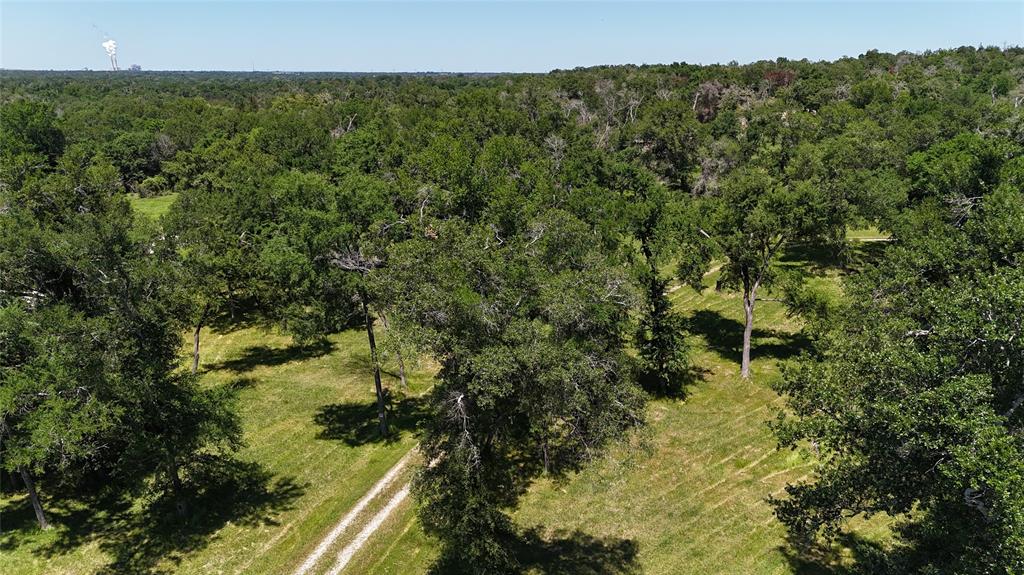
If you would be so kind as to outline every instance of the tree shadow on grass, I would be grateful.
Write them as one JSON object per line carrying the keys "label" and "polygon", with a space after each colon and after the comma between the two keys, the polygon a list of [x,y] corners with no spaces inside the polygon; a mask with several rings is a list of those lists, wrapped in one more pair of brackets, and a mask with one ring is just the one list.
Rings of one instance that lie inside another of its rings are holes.
{"label": "tree shadow on grass", "polygon": [[868,264],[879,259],[887,246],[889,242],[881,241],[850,241],[841,246],[824,243],[799,243],[789,245],[780,258],[780,264],[784,267],[801,267],[814,274],[823,274],[831,270],[850,271],[857,270]]}
{"label": "tree shadow on grass", "polygon": [[174,572],[174,567],[164,567],[160,564],[178,565],[186,555],[203,548],[216,538],[215,533],[228,523],[249,527],[277,524],[274,516],[290,508],[306,489],[289,478],[274,478],[258,464],[219,457],[205,465],[191,478],[190,484],[195,486],[189,493],[189,517],[180,520],[175,513],[175,504],[170,497],[161,497],[153,501],[122,530],[100,544],[115,559],[102,574]]}
{"label": "tree shadow on grass", "polygon": [[848,250],[845,260],[845,266],[847,270],[858,270],[869,264],[879,261],[890,243],[885,241],[854,241]]}
{"label": "tree shadow on grass", "polygon": [[[877,542],[868,540],[854,533],[842,533],[832,546],[818,542],[810,545],[788,538],[787,545],[780,548],[783,555],[796,575],[866,575],[886,572],[886,552],[883,546]],[[844,560],[843,549],[848,553]]]}
{"label": "tree shadow on grass", "polygon": [[637,377],[638,382],[643,390],[653,398],[683,400],[687,397],[691,388],[700,381],[704,380],[711,371],[697,365],[691,364],[679,373],[673,374],[666,379],[659,373],[649,373],[639,370]]}
{"label": "tree shadow on grass", "polygon": [[[367,346],[362,353],[350,354],[342,360],[342,368],[347,372],[365,374],[372,379],[374,365],[369,354],[369,349]],[[399,374],[393,369],[389,369],[388,362],[381,362],[380,369],[381,375],[389,377],[396,381],[400,379]],[[397,368],[393,364],[390,368]]]}
{"label": "tree shadow on grass", "polygon": [[569,533],[560,532],[549,538],[544,538],[535,530],[528,530],[521,537],[516,549],[516,555],[520,563],[527,571],[549,575],[616,575],[639,574],[641,570],[638,558],[639,545],[633,540],[617,538],[599,538],[577,530]]}
{"label": "tree shadow on grass", "polygon": [[258,381],[256,378],[246,376],[242,376],[233,379],[226,384],[228,388],[234,392],[236,392],[254,387],[257,385]]}
{"label": "tree shadow on grass", "polygon": [[427,404],[425,398],[407,397],[392,402],[390,394],[386,392],[387,404],[387,420],[390,434],[382,438],[379,432],[377,404],[375,400],[367,403],[330,404],[321,407],[314,417],[314,422],[322,428],[317,435],[317,439],[340,440],[351,446],[356,446],[383,441],[389,443],[398,441],[404,434],[415,431],[427,415]]}
{"label": "tree shadow on grass", "polygon": [[[699,310],[687,319],[687,328],[690,333],[701,335],[705,338],[708,348],[727,360],[739,364],[742,358],[742,342],[744,325],[740,322],[726,317],[720,313],[710,310]],[[802,332],[790,333],[754,328],[751,354],[752,358],[767,358],[781,360],[791,358],[810,348],[810,341]],[[765,339],[776,340],[765,343]]]}
{"label": "tree shadow on grass", "polygon": [[263,345],[257,345],[246,348],[239,357],[212,364],[207,367],[206,371],[217,371],[224,370],[236,373],[243,373],[251,371],[258,367],[270,367],[282,365],[294,361],[300,361],[324,356],[335,350],[336,346],[333,342],[325,340],[305,345],[294,345],[284,348],[273,348]]}
{"label": "tree shadow on grass", "polygon": [[[611,537],[599,538],[578,530],[570,532],[557,532],[551,537],[543,537],[539,530],[535,528],[510,536],[511,540],[505,542],[504,546],[511,551],[519,566],[516,572],[544,575],[632,575],[642,573],[638,557],[639,545],[632,540]],[[458,563],[454,560],[443,558],[430,569],[431,575],[460,575],[474,572],[471,566]]]}
{"label": "tree shadow on grass", "polygon": [[[53,530],[57,533],[56,540],[30,549],[33,554],[46,558],[67,553],[90,541],[101,538],[107,530],[116,529],[124,522],[130,509],[130,502],[125,498],[101,494],[87,494],[73,498],[57,489],[57,493],[44,484],[46,491],[40,493],[44,510]],[[39,529],[29,498],[22,493],[9,498],[0,510],[3,528],[0,532],[0,552],[11,551],[32,545]]]}
{"label": "tree shadow on grass", "polygon": [[[233,458],[209,456],[189,477],[187,492],[189,515],[183,518],[176,514],[175,502],[168,496],[158,496],[143,503],[141,510],[133,508],[130,500],[124,497],[106,496],[77,502],[73,505],[49,505],[47,511],[57,531],[55,539],[33,550],[36,555],[48,557],[73,553],[83,545],[95,541],[101,549],[112,557],[112,562],[98,572],[104,575],[121,574],[153,574],[172,573],[188,555],[202,549],[217,538],[216,532],[229,523],[242,526],[275,525],[275,516],[291,507],[306,489],[287,477],[274,477],[257,463],[239,461]],[[19,539],[35,528],[31,509],[26,502],[13,510],[4,510],[5,533],[0,543],[4,547],[17,546]]]}

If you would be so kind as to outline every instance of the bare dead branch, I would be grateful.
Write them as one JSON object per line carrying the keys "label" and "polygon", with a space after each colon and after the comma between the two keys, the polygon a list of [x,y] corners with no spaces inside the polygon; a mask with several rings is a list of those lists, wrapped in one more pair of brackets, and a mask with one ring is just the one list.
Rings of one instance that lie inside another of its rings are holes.
{"label": "bare dead branch", "polygon": [[375,256],[366,256],[357,250],[350,248],[342,252],[332,252],[329,256],[330,263],[346,271],[355,271],[364,274],[383,265],[383,260]]}

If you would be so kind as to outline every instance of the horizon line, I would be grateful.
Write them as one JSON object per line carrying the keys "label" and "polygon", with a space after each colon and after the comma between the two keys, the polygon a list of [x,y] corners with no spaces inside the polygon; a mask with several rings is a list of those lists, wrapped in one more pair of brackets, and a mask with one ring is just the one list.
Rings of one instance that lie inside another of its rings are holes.
{"label": "horizon line", "polygon": [[680,61],[664,62],[582,64],[568,68],[552,68],[545,70],[493,70],[489,71],[449,70],[313,70],[257,69],[193,69],[143,68],[138,70],[124,69],[119,70],[83,68],[11,68],[0,66],[0,72],[100,73],[182,73],[317,74],[401,75],[418,74],[453,75],[513,75],[546,74],[554,72],[611,67],[646,67],[682,65],[703,67],[720,66],[745,66],[763,63],[777,63],[781,61],[799,63],[832,63],[847,59],[858,59],[871,52],[897,55],[908,54],[919,56],[926,54],[970,48],[975,50],[996,49],[1003,52],[1024,49],[1024,44],[1010,44],[1005,42],[1001,45],[991,44],[965,45],[917,50],[901,50],[894,53],[873,48],[853,56],[846,54],[833,58],[812,59],[805,57],[798,59],[782,56],[740,62],[734,59],[727,62],[718,61],[708,63]]}

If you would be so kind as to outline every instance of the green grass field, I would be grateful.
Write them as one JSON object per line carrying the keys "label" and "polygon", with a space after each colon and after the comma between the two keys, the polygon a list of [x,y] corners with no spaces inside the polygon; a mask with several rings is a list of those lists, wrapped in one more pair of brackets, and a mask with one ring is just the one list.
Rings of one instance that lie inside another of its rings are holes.
{"label": "green grass field", "polygon": [[128,194],[129,201],[135,211],[153,220],[157,219],[167,211],[177,196],[177,192],[154,197],[141,198],[136,194]]}
{"label": "green grass field", "polygon": [[[166,529],[164,523],[148,520],[142,500],[128,504],[100,506],[106,511],[94,515],[79,501],[43,497],[54,528],[44,533],[36,529],[29,504],[22,494],[0,498],[0,574],[13,575],[42,573],[81,574],[101,572],[248,573],[288,573],[353,504],[414,445],[414,399],[396,400],[401,415],[395,423],[400,432],[390,442],[379,442],[376,432],[373,384],[365,333],[357,329],[331,337],[328,345],[295,349],[288,337],[247,329],[224,333],[205,334],[203,362],[204,384],[237,386],[247,445],[239,455],[241,461],[259,464],[254,468],[242,466],[209,498],[210,508],[193,510],[201,517],[185,528]],[[419,370],[410,377],[410,397],[423,392],[431,383],[430,375]],[[217,509],[220,495],[234,504],[230,511]],[[389,373],[386,383],[397,390],[400,384]]]}
{"label": "green grass field", "polygon": [[890,239],[890,234],[882,231],[875,227],[868,227],[864,228],[851,229],[847,231],[847,237],[849,240],[866,242],[877,241],[886,241]]}
{"label": "green grass field", "polygon": [[[125,572],[224,573],[290,573],[364,493],[414,446],[419,396],[432,384],[429,369],[413,372],[409,397],[396,399],[398,435],[392,442],[380,442],[375,433],[372,380],[364,333],[355,330],[332,337],[327,346],[292,347],[289,338],[249,329],[203,335],[203,383],[238,388],[247,446],[239,455],[243,463],[208,498],[211,507],[184,529],[149,518],[144,501],[101,505],[96,515],[74,498],[45,498],[55,529],[43,533],[34,528],[30,507],[21,493],[0,498],[0,574]],[[543,479],[533,486],[514,515],[520,527],[536,527],[530,550],[532,573],[616,573],[687,574],[724,573],[840,573],[852,551],[842,547],[813,564],[792,555],[766,498],[813,470],[811,457],[800,451],[779,450],[765,425],[783,406],[769,384],[780,376],[778,362],[795,356],[806,344],[798,320],[787,315],[781,304],[768,301],[758,305],[754,347],[754,378],[746,382],[738,376],[741,307],[738,294],[680,287],[670,293],[674,304],[689,320],[692,361],[697,373],[684,399],[656,399],[648,405],[648,427],[578,475],[559,482]],[[419,527],[411,499],[405,499],[351,561],[345,573],[424,574],[436,554],[436,545]],[[885,539],[887,523],[878,519],[855,523],[857,534],[868,541]],[[835,289],[839,266],[818,262],[816,283]],[[784,265],[808,265],[805,248],[784,259]],[[397,483],[368,507],[372,516],[399,487]],[[353,536],[347,533],[324,557],[333,557]],[[397,390],[396,378],[389,373],[386,383]],[[713,287],[717,271],[705,279]]]}
{"label": "green grass field", "polygon": [[[544,540],[534,572],[540,573],[753,574],[820,573],[839,572],[849,557],[849,550],[839,547],[822,561],[812,564],[790,554],[783,529],[774,517],[766,497],[781,494],[786,483],[805,477],[812,471],[813,462],[806,452],[776,449],[776,443],[765,423],[782,409],[781,399],[769,388],[772,380],[779,377],[778,361],[793,357],[805,344],[798,321],[786,315],[781,303],[760,302],[754,344],[754,376],[750,382],[739,378],[742,311],[738,295],[705,290],[701,295],[684,286],[670,294],[678,309],[690,318],[692,359],[702,375],[689,387],[686,400],[662,399],[651,401],[648,410],[649,429],[593,466],[564,483],[542,480],[534,485],[514,515],[520,527],[536,527]],[[435,546],[417,524],[412,505],[407,503],[355,560],[362,568],[352,572],[379,574],[424,573],[437,552]],[[869,540],[885,538],[886,523],[879,518],[869,523],[856,522],[858,535]],[[715,274],[706,278],[706,286],[714,285]]]}

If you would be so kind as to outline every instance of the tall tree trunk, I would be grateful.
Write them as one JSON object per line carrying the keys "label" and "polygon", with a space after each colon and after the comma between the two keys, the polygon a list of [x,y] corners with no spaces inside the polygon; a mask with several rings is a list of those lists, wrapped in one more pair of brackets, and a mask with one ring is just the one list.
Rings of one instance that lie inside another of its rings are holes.
{"label": "tall tree trunk", "polygon": [[378,406],[379,429],[382,436],[386,436],[388,432],[386,417],[386,408],[384,395],[381,381],[380,370],[373,329],[373,319],[368,308],[366,295],[362,294],[362,303],[367,333],[374,373],[374,380]]}
{"label": "tall tree trunk", "polygon": [[200,359],[200,335],[202,326],[201,324],[197,324],[194,330],[193,339],[193,359],[191,371],[192,374],[197,373]]}
{"label": "tall tree trunk", "polygon": [[745,315],[745,323],[742,348],[741,375],[742,379],[750,379],[751,352],[751,345],[754,317],[754,310],[758,285],[757,280],[752,283],[745,279],[744,286],[743,302]]}
{"label": "tall tree trunk", "polygon": [[403,391],[408,391],[408,387],[405,370],[404,361],[400,350],[396,350],[396,356],[399,369],[399,373],[401,385]]}
{"label": "tall tree trunk", "polygon": [[234,321],[236,316],[235,302],[234,297],[234,290],[231,282],[229,278],[226,282],[227,292],[226,304],[228,305],[229,315],[232,321]]}
{"label": "tall tree trunk", "polygon": [[200,359],[200,338],[201,330],[204,325],[209,309],[209,304],[206,304],[195,327],[193,335],[193,354],[192,373],[195,374],[198,370]]}
{"label": "tall tree trunk", "polygon": [[770,268],[773,259],[775,255],[785,243],[786,235],[780,235],[771,245],[766,244],[761,255],[760,262],[757,266],[743,265],[740,271],[743,290],[743,302],[745,314],[745,324],[743,342],[741,366],[741,378],[750,379],[751,353],[751,345],[754,317],[756,294],[761,282]]}
{"label": "tall tree trunk", "polygon": [[171,482],[173,495],[175,502],[176,511],[179,518],[185,518],[188,514],[188,503],[184,493],[184,490],[179,471],[179,467],[175,458],[171,455],[168,459],[168,474]]}
{"label": "tall tree trunk", "polygon": [[[407,392],[408,388],[403,357],[400,349],[396,349],[396,357],[399,369],[399,373],[402,390]],[[385,314],[381,313],[380,316],[385,329],[390,329]]]}
{"label": "tall tree trunk", "polygon": [[22,480],[25,485],[39,525],[41,529],[46,530],[50,527],[36,490],[34,481],[27,469],[19,466],[19,470]]}

